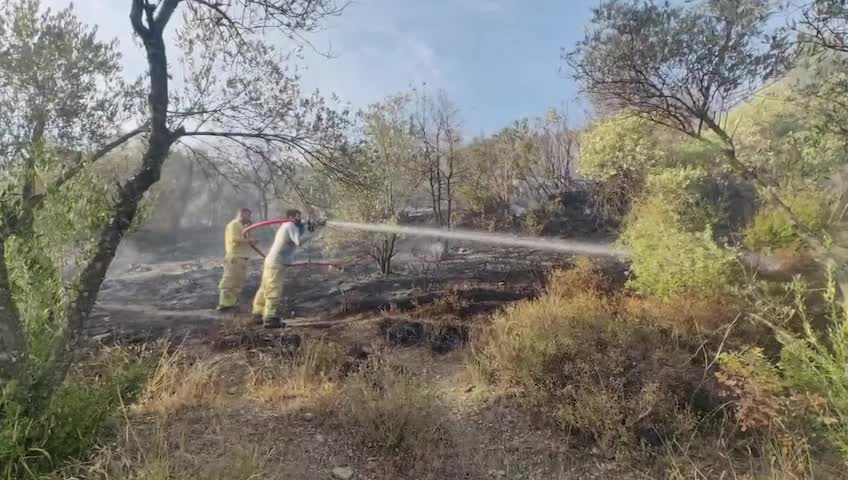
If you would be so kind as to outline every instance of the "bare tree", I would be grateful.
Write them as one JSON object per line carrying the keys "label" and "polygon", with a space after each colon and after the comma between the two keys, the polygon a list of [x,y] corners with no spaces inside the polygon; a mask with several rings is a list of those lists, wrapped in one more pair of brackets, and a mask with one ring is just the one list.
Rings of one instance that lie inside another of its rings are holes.
{"label": "bare tree", "polygon": [[537,160],[527,162],[524,167],[525,171],[524,180],[536,195],[538,201],[543,201],[556,196],[567,190],[573,181],[573,174],[579,148],[578,143],[579,133],[569,127],[567,116],[551,108],[543,118],[539,119],[533,134],[534,140],[537,144]]}
{"label": "bare tree", "polygon": [[419,143],[420,157],[424,174],[427,180],[433,214],[438,226],[451,228],[455,202],[456,184],[461,174],[460,155],[461,134],[458,110],[444,91],[440,90],[435,98],[430,97],[425,91],[415,89],[414,135]]}

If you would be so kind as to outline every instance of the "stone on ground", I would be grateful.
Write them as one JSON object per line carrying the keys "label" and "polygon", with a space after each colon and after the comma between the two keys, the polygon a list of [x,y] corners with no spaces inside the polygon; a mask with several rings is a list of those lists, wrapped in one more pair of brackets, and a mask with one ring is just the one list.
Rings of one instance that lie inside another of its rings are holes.
{"label": "stone on ground", "polygon": [[353,474],[353,470],[349,467],[336,467],[332,471],[333,478],[340,480],[348,480],[352,478]]}

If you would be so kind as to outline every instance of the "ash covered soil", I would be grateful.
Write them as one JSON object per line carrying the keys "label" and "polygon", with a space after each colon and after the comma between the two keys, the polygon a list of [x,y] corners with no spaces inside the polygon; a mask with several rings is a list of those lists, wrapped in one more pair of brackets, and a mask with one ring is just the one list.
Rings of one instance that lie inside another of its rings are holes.
{"label": "ash covered soil", "polygon": [[[194,231],[173,242],[125,241],[104,285],[87,332],[96,344],[143,344],[165,338],[188,352],[192,365],[217,365],[213,400],[169,412],[162,419],[141,415],[129,419],[140,450],[147,451],[154,445],[169,445],[171,467],[179,478],[207,478],[207,472],[225,467],[235,448],[257,454],[263,472],[259,479],[312,479],[343,478],[385,480],[401,478],[544,479],[639,478],[632,468],[575,447],[559,428],[540,421],[517,402],[486,390],[468,377],[467,354],[474,325],[510,303],[538,295],[548,269],[574,261],[568,255],[468,244],[452,244],[450,256],[438,262],[431,255],[432,242],[402,241],[392,275],[383,277],[368,258],[345,262],[342,269],[313,266],[291,267],[287,287],[290,311],[286,330],[268,330],[250,324],[249,302],[259,283],[261,259],[253,259],[240,311],[224,314],[215,311],[223,252],[219,232]],[[255,373],[284,366],[288,354],[321,338],[342,346],[345,355],[344,368],[372,357],[388,359],[431,385],[448,406],[441,423],[450,427],[453,449],[425,454],[435,466],[412,469],[398,465],[397,459],[375,451],[357,440],[357,434],[308,395],[288,394],[270,401],[256,401]],[[299,261],[322,259],[319,240],[300,253]],[[601,261],[612,276],[623,280],[624,267],[612,260]],[[350,259],[362,253],[350,251],[338,257]]]}
{"label": "ash covered soil", "polygon": [[[390,276],[377,273],[375,263],[360,251],[346,251],[329,260],[322,255],[320,236],[298,252],[296,262],[338,262],[337,266],[299,264],[289,267],[286,283],[286,321],[291,329],[339,326],[379,313],[404,313],[437,302],[449,291],[461,296],[463,305],[456,317],[469,318],[490,313],[507,303],[535,296],[543,284],[546,272],[556,265],[568,265],[573,259],[569,255],[477,244],[452,243],[449,254],[438,261],[433,254],[431,241],[402,240]],[[105,343],[134,343],[166,338],[193,344],[207,343],[235,325],[250,329],[250,304],[260,281],[262,258],[252,258],[241,306],[234,312],[220,313],[215,310],[218,297],[218,284],[222,271],[223,246],[220,232],[204,229],[184,233],[172,243],[161,239],[154,241],[132,238],[123,243],[103,285],[87,329],[88,336]],[[607,260],[608,269],[620,278],[624,274],[623,267],[612,260]]]}

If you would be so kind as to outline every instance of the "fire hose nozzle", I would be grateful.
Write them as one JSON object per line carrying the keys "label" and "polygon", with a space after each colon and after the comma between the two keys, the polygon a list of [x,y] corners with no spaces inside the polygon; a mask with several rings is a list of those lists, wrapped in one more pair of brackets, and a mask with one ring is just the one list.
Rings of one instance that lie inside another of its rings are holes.
{"label": "fire hose nozzle", "polygon": [[318,228],[321,227],[325,226],[327,222],[326,219],[307,219],[306,224],[308,231],[312,232],[313,231]]}

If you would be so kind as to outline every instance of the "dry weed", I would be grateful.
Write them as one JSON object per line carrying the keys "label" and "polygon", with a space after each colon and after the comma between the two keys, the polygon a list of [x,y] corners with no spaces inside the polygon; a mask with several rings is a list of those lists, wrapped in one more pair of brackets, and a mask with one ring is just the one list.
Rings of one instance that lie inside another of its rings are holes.
{"label": "dry weed", "polygon": [[194,361],[186,357],[180,350],[173,353],[164,353],[161,357],[154,373],[148,381],[139,403],[140,411],[168,415],[187,408],[213,405],[220,398],[222,387],[219,381],[219,375],[221,364],[220,360],[208,359]]}
{"label": "dry weed", "polygon": [[248,397],[264,403],[278,404],[291,399],[324,395],[334,389],[344,363],[344,353],[341,346],[322,338],[305,342],[305,344],[289,362],[277,356],[261,355],[258,359],[258,364],[251,367],[248,389]]}
{"label": "dry weed", "polygon": [[686,405],[699,389],[704,371],[691,363],[691,352],[678,347],[667,331],[644,322],[631,321],[621,314],[620,299],[607,294],[603,278],[589,262],[581,261],[570,271],[552,273],[545,294],[538,299],[515,304],[493,317],[490,325],[474,342],[472,366],[478,377],[514,390],[518,398],[549,414],[568,430],[604,449],[622,451],[639,443],[657,446],[665,439],[691,431],[695,422]]}
{"label": "dry weed", "polygon": [[405,472],[424,468],[432,472],[444,468],[453,442],[448,426],[449,412],[433,385],[413,373],[381,360],[369,362],[361,371],[349,378],[331,406],[340,422],[357,434],[364,446],[395,458],[397,468]]}

